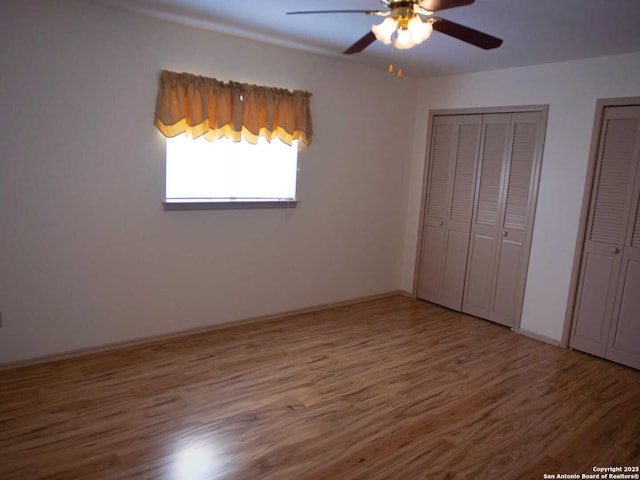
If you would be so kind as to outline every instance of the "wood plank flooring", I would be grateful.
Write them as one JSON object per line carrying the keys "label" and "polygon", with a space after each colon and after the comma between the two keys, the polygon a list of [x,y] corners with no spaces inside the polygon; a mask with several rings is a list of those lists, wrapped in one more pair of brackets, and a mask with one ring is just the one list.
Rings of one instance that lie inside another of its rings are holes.
{"label": "wood plank flooring", "polygon": [[0,372],[0,479],[49,479],[318,480],[441,479],[542,479],[544,474],[591,474],[594,466],[640,466],[640,372],[596,358],[529,339],[494,324],[429,304],[398,296],[250,325],[245,325],[78,358]]}

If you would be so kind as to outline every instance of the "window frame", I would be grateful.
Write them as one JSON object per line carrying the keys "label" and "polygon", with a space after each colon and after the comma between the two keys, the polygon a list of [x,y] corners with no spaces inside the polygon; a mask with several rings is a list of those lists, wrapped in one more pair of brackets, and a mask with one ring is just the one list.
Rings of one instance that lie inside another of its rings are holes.
{"label": "window frame", "polygon": [[288,209],[297,207],[299,200],[251,201],[245,201],[241,200],[235,201],[221,201],[175,202],[164,200],[163,207],[165,211],[205,210],[224,210],[247,209]]}

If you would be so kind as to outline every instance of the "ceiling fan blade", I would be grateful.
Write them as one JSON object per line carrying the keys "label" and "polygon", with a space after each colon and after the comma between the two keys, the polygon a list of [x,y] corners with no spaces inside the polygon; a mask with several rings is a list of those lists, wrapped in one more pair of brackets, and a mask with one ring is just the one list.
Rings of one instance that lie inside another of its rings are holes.
{"label": "ceiling fan blade", "polygon": [[362,51],[376,40],[376,38],[373,32],[370,31],[362,37],[349,47],[342,53],[347,54],[351,54],[358,53]]}
{"label": "ceiling fan blade", "polygon": [[382,12],[375,10],[322,10],[318,11],[296,11],[286,12],[287,15],[313,14],[325,14],[346,13],[361,13],[369,15],[374,15]]}
{"label": "ceiling fan blade", "polygon": [[454,22],[440,18],[432,17],[436,20],[433,24],[433,29],[437,31],[486,50],[497,48],[503,43],[502,39],[490,35]]}
{"label": "ceiling fan blade", "polygon": [[446,9],[454,8],[472,4],[476,0],[420,0],[419,5],[423,8],[430,11],[438,11]]}

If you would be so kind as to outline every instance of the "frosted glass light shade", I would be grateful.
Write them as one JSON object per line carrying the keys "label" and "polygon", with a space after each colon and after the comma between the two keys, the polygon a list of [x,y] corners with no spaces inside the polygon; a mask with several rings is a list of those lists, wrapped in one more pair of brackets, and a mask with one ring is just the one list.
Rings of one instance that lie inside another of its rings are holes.
{"label": "frosted glass light shade", "polygon": [[379,24],[374,24],[372,27],[372,31],[378,40],[385,44],[391,44],[391,38],[393,34],[397,28],[397,23],[395,19],[391,17],[387,17]]}
{"label": "frosted glass light shade", "polygon": [[408,25],[408,30],[415,45],[423,42],[429,38],[433,30],[432,24],[428,22],[423,22],[421,18],[417,15],[409,20]]}
{"label": "frosted glass light shade", "polygon": [[411,31],[403,29],[398,29],[397,37],[394,43],[394,46],[399,49],[407,49],[411,48],[416,45],[412,38]]}

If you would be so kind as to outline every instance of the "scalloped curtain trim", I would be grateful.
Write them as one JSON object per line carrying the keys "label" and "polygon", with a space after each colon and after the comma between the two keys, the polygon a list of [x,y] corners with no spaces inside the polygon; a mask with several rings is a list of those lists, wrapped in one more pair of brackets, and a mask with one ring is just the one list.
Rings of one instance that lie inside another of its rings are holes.
{"label": "scalloped curtain trim", "polygon": [[188,138],[197,138],[201,136],[211,141],[224,137],[234,141],[239,141],[243,138],[254,145],[260,136],[270,140],[277,138],[290,146],[295,139],[305,146],[310,145],[312,138],[312,125],[309,104],[311,93],[297,90],[293,91],[276,88],[230,82],[226,83],[210,78],[184,73],[178,73],[162,70],[156,106],[155,126],[166,138],[185,133]]}

